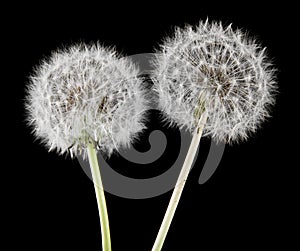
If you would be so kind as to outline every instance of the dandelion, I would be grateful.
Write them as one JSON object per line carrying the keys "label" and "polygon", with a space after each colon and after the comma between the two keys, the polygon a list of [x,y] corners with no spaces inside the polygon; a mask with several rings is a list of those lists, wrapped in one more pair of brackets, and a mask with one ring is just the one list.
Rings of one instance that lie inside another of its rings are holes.
{"label": "dandelion", "polygon": [[274,94],[276,90],[276,83],[274,79],[274,70],[268,60],[264,49],[252,39],[248,38],[241,30],[234,30],[229,26],[224,28],[221,23],[200,22],[197,27],[187,26],[183,28],[177,28],[173,37],[166,38],[154,60],[155,69],[153,73],[154,88],[158,95],[158,102],[161,109],[165,113],[165,118],[171,125],[175,124],[188,130],[193,134],[193,138],[164,219],[152,251],[161,250],[173,217],[189,172],[202,135],[209,136],[218,142],[230,143],[244,141],[253,133],[269,115],[269,108],[274,102]]}
{"label": "dandelion", "polygon": [[28,115],[28,123],[32,127],[34,135],[43,142],[49,151],[55,150],[60,154],[69,154],[73,157],[81,154],[89,158],[100,216],[103,250],[111,250],[109,225],[105,199],[97,158],[97,150],[108,156],[121,147],[129,146],[143,128],[144,113],[146,109],[146,104],[142,81],[138,76],[138,69],[132,62],[119,56],[115,50],[102,47],[98,44],[89,46],[81,44],[53,53],[51,57],[43,62],[36,69],[31,78],[26,99],[26,107]]}

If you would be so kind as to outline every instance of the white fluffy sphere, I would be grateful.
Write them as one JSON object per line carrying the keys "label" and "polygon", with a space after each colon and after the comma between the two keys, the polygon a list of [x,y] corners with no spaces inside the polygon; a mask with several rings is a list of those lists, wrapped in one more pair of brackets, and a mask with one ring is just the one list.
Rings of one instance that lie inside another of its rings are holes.
{"label": "white fluffy sphere", "polygon": [[274,70],[265,55],[265,50],[239,30],[234,31],[230,26],[224,28],[221,23],[210,23],[201,21],[197,27],[187,26],[183,29],[177,28],[174,36],[165,39],[154,60],[155,69],[153,73],[154,88],[159,97],[159,105],[166,115],[170,122],[193,131],[197,125],[199,117],[205,108],[208,115],[207,123],[204,129],[204,136],[210,136],[218,142],[230,142],[246,139],[250,133],[255,131],[262,121],[269,116],[269,106],[274,103],[274,94],[276,90],[276,84],[274,80]]}
{"label": "white fluffy sphere", "polygon": [[41,63],[32,75],[28,90],[26,105],[28,113],[28,120],[33,129],[35,136],[43,141],[50,150],[55,149],[60,153],[68,152],[73,156],[81,153],[85,154],[87,144],[92,143],[100,150],[109,155],[121,146],[128,146],[136,136],[144,127],[143,121],[146,108],[146,103],[142,86],[142,79],[138,78],[139,69],[126,58],[120,58],[114,50],[102,47],[98,44],[91,46],[81,44],[53,53],[49,59]]}

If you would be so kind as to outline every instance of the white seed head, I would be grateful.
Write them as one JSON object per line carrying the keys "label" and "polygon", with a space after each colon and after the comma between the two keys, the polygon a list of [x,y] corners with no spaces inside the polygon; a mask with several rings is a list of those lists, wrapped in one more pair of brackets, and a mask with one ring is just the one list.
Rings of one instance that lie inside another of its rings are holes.
{"label": "white seed head", "polygon": [[192,131],[196,128],[198,120],[204,110],[208,113],[208,117],[203,136],[210,136],[218,142],[232,142],[246,139],[250,133],[255,131],[262,121],[269,116],[269,108],[274,102],[274,94],[277,90],[274,75],[274,70],[265,55],[265,50],[239,30],[234,31],[231,26],[224,28],[221,23],[211,23],[207,22],[202,22],[196,27],[177,28],[173,37],[166,38],[154,60],[155,69],[153,72],[154,90],[158,93],[159,105],[166,115],[166,119],[172,124],[175,123]]}
{"label": "white seed head", "polygon": [[28,116],[28,121],[31,126],[36,137],[42,140],[50,150],[55,149],[61,154],[68,152],[73,156],[81,153],[85,155],[87,144],[92,143],[99,150],[109,155],[116,149],[122,146],[128,146],[137,135],[144,127],[144,115],[147,105],[142,84],[143,80],[138,77],[139,70],[132,62],[125,58],[120,58],[114,50],[101,47],[99,44],[90,46],[81,44],[53,53],[49,60],[43,62],[35,71],[29,84],[26,105]]}

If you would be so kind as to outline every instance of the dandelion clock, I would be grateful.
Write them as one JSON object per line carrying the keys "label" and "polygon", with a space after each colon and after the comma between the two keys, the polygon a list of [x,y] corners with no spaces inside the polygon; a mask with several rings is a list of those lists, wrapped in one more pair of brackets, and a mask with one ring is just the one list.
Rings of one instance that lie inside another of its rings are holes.
{"label": "dandelion clock", "polygon": [[175,187],[166,213],[152,251],[161,250],[177,206],[202,135],[209,136],[217,142],[232,143],[245,141],[253,133],[269,115],[269,108],[274,102],[274,95],[276,91],[276,85],[273,68],[266,56],[265,50],[257,43],[240,30],[233,30],[231,26],[223,27],[221,23],[209,22],[201,22],[195,27],[176,28],[174,36],[165,39],[156,55],[154,62],[155,69],[153,73],[154,88],[158,95],[158,101],[160,108],[165,113],[165,119],[169,122],[185,128],[193,134],[193,138],[180,174]]}
{"label": "dandelion clock", "polygon": [[111,249],[109,225],[106,205],[97,157],[97,150],[108,156],[121,147],[129,146],[138,134],[144,127],[143,122],[146,103],[142,86],[142,80],[137,77],[139,71],[134,64],[127,59],[121,57],[112,49],[108,49],[98,45],[85,45],[81,44],[53,53],[52,56],[39,65],[32,76],[27,90],[26,105],[28,116],[28,122],[32,129],[34,134],[48,149],[63,154],[69,154],[72,158],[80,154],[89,159],[97,200],[100,218],[103,250],[107,251]]}

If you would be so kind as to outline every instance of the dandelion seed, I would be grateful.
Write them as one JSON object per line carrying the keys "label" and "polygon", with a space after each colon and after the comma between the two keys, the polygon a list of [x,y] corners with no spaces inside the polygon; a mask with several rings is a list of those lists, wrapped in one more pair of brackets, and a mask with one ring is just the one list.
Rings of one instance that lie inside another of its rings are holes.
{"label": "dandelion seed", "polygon": [[103,251],[111,251],[110,233],[107,210],[101,177],[97,159],[97,149],[108,155],[122,146],[128,146],[143,128],[144,113],[147,106],[142,85],[142,81],[138,76],[139,71],[128,59],[120,58],[114,50],[105,49],[98,44],[93,46],[82,45],[74,46],[66,50],[55,52],[48,60],[43,62],[36,70],[32,77],[29,85],[26,106],[28,114],[28,121],[36,137],[44,143],[50,151],[56,149],[60,154],[69,153],[73,157],[79,154],[87,155],[89,159],[98,205],[101,227]]}
{"label": "dandelion seed", "polygon": [[158,52],[154,62],[155,68],[153,75],[153,79],[155,83],[155,90],[159,95],[159,106],[166,115],[166,119],[172,124],[184,127],[193,132],[196,126],[194,114],[198,108],[199,96],[205,104],[205,109],[208,115],[207,121],[204,129],[203,136],[210,136],[218,142],[230,143],[247,139],[249,135],[256,130],[269,114],[269,108],[274,102],[274,94],[276,90],[276,83],[274,79],[274,70],[267,58],[265,51],[255,41],[250,39],[239,30],[234,31],[230,26],[224,28],[221,23],[206,23],[201,22],[197,27],[193,28],[189,26],[183,29],[177,28],[174,37],[167,38]]}
{"label": "dandelion seed", "polygon": [[180,174],[175,187],[166,213],[152,250],[153,251],[160,251],[162,247],[172,220],[197,150],[202,135],[209,136],[218,142],[230,143],[245,140],[254,132],[265,118],[269,116],[269,108],[274,102],[274,95],[276,91],[276,84],[274,76],[274,71],[266,56],[265,50],[239,30],[234,30],[229,26],[224,28],[221,23],[200,22],[197,27],[188,26],[183,29],[177,28],[173,37],[166,38],[154,61],[155,70],[153,72],[154,89],[157,93],[159,106],[165,115],[165,119],[171,124],[186,128],[193,133],[193,138]]}
{"label": "dandelion seed", "polygon": [[36,137],[42,140],[50,151],[55,149],[61,154],[69,152],[75,156],[82,154],[86,155],[86,147],[90,142],[99,150],[110,156],[115,149],[123,146],[127,147],[144,127],[143,121],[146,104],[142,87],[142,80],[137,77],[138,69],[127,59],[119,57],[115,51],[103,48],[99,45],[90,46],[84,45],[78,45],[63,51],[56,52],[39,66],[31,78],[31,82],[28,88],[28,93],[26,105],[28,113],[28,121],[31,126]]}

